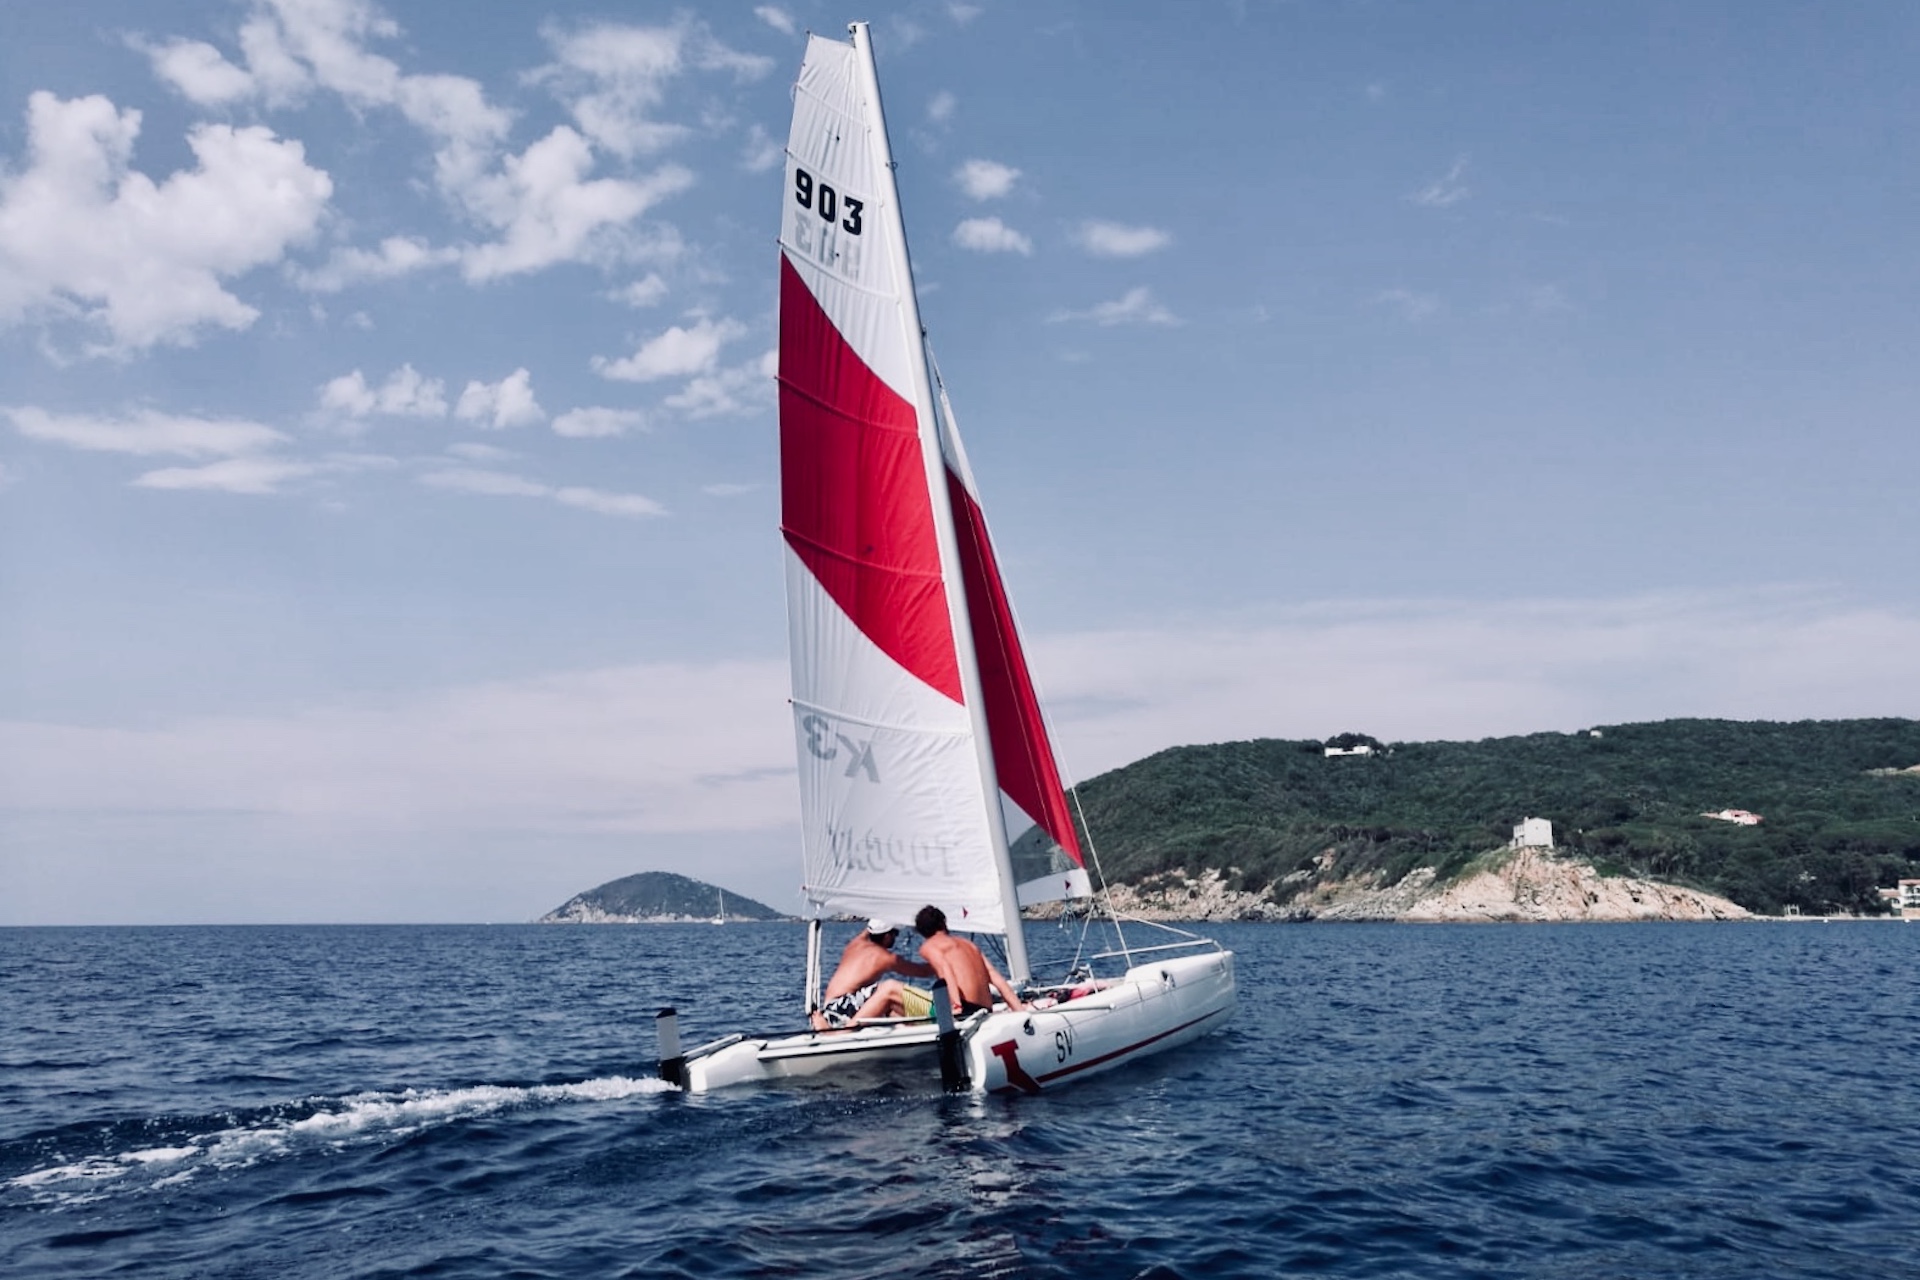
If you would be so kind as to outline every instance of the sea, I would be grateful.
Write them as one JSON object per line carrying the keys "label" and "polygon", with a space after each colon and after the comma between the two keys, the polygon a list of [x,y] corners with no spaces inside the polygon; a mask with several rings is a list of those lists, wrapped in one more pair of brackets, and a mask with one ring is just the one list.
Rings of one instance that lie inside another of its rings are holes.
{"label": "sea", "polygon": [[[799,1024],[800,925],[43,928],[0,929],[0,1272],[8,1276],[431,1277],[1920,1277],[1920,926],[1808,923],[1475,926],[1233,925],[1204,930],[1237,953],[1240,1006],[1229,1028],[1192,1045],[1037,1097],[941,1096],[936,1081],[860,1091],[788,1086],[686,1096],[656,1079],[655,1012],[675,1006],[686,1041]],[[1056,961],[1082,943],[1068,925],[1035,927],[1034,951]]]}

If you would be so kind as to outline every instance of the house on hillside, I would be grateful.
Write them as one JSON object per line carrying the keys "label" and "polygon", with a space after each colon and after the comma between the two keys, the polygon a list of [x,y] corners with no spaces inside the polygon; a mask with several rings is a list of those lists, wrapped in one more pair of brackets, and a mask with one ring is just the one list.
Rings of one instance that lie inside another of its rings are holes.
{"label": "house on hillside", "polygon": [[1372,756],[1376,751],[1371,745],[1361,744],[1349,747],[1339,747],[1329,746],[1324,748],[1324,755],[1329,758],[1341,756]]}
{"label": "house on hillside", "polygon": [[1893,915],[1909,921],[1920,920],[1920,879],[1900,879],[1894,889],[1879,889],[1880,896],[1888,902]]}
{"label": "house on hillside", "polygon": [[1552,826],[1550,820],[1540,818],[1526,817],[1514,828],[1510,848],[1516,849],[1529,848],[1542,848],[1551,849],[1553,845]]}
{"label": "house on hillside", "polygon": [[1742,809],[1724,809],[1720,811],[1704,813],[1700,816],[1747,826],[1753,826],[1761,824],[1763,820],[1762,816]]}

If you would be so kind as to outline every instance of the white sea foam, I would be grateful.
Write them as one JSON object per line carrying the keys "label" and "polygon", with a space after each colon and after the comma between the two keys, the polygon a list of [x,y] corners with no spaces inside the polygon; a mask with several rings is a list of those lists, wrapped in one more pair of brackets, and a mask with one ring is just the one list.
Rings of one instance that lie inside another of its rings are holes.
{"label": "white sea foam", "polygon": [[66,1202],[92,1198],[98,1185],[145,1168],[166,1176],[137,1183],[146,1188],[179,1185],[203,1168],[235,1169],[316,1145],[338,1148],[357,1142],[408,1136],[424,1128],[521,1108],[583,1102],[594,1103],[671,1091],[674,1087],[656,1079],[615,1076],[564,1084],[519,1087],[482,1085],[458,1089],[412,1089],[396,1092],[369,1092],[332,1099],[312,1099],[317,1109],[298,1119],[273,1118],[207,1134],[184,1145],[144,1148],[91,1157],[22,1174],[0,1183],[0,1190],[22,1190]]}

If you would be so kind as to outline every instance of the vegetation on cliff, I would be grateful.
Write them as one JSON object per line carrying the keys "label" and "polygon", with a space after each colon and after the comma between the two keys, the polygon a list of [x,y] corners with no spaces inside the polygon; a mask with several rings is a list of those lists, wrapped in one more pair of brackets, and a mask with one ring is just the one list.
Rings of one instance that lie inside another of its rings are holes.
{"label": "vegetation on cliff", "polygon": [[[1809,914],[1881,911],[1877,889],[1920,871],[1920,720],[1873,719],[1792,723],[1678,720],[1478,741],[1379,744],[1373,754],[1327,757],[1323,741],[1265,740],[1174,748],[1090,780],[1079,789],[1088,827],[1110,880],[1135,883],[1172,870],[1236,869],[1236,886],[1284,903],[1326,881],[1370,876],[1390,885],[1418,867],[1431,867],[1444,880],[1478,855],[1505,844],[1523,816],[1549,818],[1559,847],[1591,860],[1604,874],[1628,873],[1703,888],[1757,912],[1776,914],[1789,905]],[[1748,827],[1703,816],[1731,808],[1759,813],[1764,821]],[[1335,746],[1376,743],[1355,733],[1330,742]]]}

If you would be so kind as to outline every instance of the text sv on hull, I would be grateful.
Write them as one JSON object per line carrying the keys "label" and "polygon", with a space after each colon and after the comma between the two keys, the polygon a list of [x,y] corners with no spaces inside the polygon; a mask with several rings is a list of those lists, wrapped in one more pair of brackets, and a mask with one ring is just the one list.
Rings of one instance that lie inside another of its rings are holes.
{"label": "text sv on hull", "polygon": [[939,906],[954,931],[1004,936],[1009,980],[1034,994],[1035,1009],[861,1026],[853,1030],[730,1036],[681,1055],[673,1011],[661,1013],[662,1073],[693,1091],[792,1077],[940,1071],[949,1089],[1036,1091],[1184,1043],[1226,1023],[1236,1002],[1232,953],[1205,939],[1104,953],[1128,963],[1121,977],[1101,980],[1082,967],[1048,987],[1032,983],[1019,906],[1092,895],[1077,833],[950,405],[924,341],[867,27],[853,24],[850,44],[811,35],[794,94],[780,237],[779,400],[782,496],[796,744],[801,786],[806,900],[811,917],[806,1002],[819,998],[821,921],[829,917],[910,920],[921,905]]}

